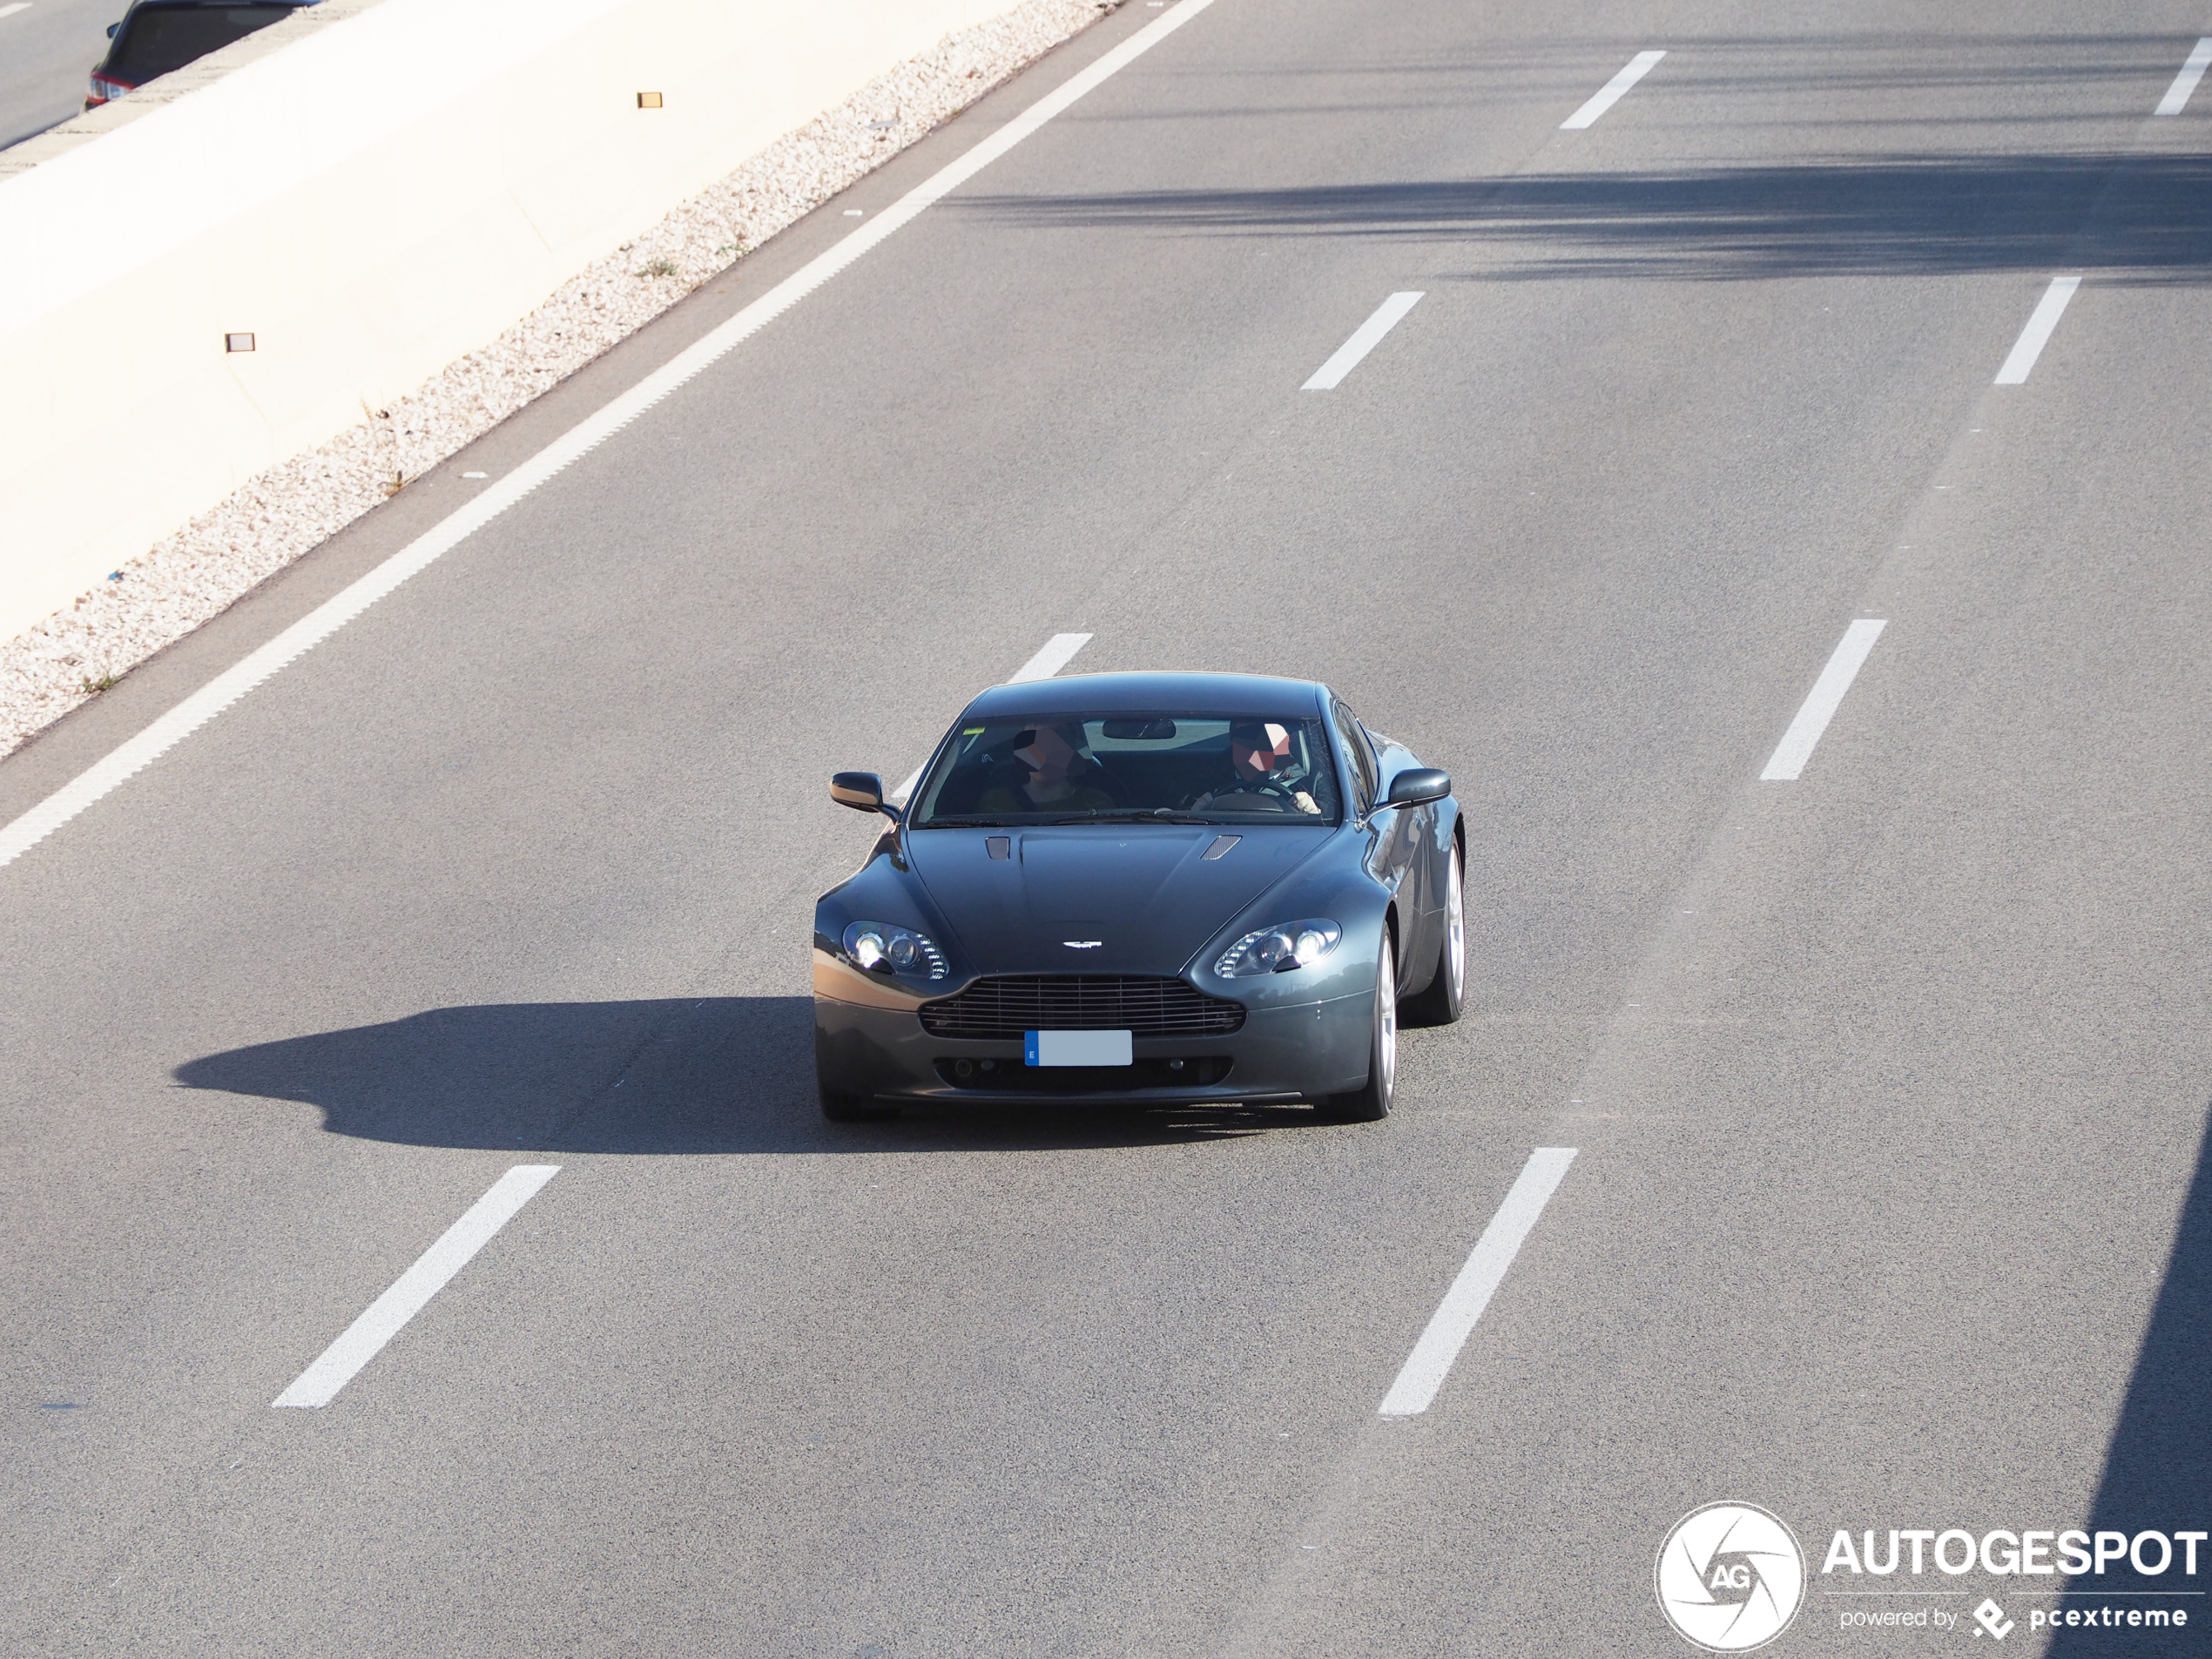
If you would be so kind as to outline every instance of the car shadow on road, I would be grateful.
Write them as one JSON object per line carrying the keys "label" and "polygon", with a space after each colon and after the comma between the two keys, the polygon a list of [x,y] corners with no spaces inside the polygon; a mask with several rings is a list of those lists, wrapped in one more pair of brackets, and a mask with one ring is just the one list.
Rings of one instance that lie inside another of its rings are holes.
{"label": "car shadow on road", "polygon": [[172,1073],[185,1089],[318,1106],[330,1133],[419,1146],[640,1155],[1049,1150],[1187,1143],[1310,1123],[1311,1114],[1293,1109],[1180,1109],[1166,1111],[924,1105],[880,1124],[833,1125],[820,1118],[813,1087],[812,1001],[806,995],[478,1005],[437,1008],[388,1022],[280,1039],[193,1059]]}
{"label": "car shadow on road", "polygon": [[1458,277],[1485,280],[1609,278],[1725,281],[1793,277],[1936,276],[2078,268],[2105,282],[2199,285],[2212,276],[2212,157],[2107,151],[1996,155],[1925,153],[1647,171],[1586,172],[1250,189],[963,198],[963,212],[1032,226],[1150,231],[1165,235],[1337,237],[1436,242],[1471,260]]}
{"label": "car shadow on road", "polygon": [[[2132,1544],[2146,1530],[2173,1536],[2184,1528],[2206,1527],[2207,1498],[2212,1492],[2212,1133],[2201,1141],[2195,1175],[2180,1217],[2166,1270],[2114,1430],[2091,1515],[2080,1524],[2089,1530],[2122,1534]],[[2195,1577],[2188,1576],[2182,1544],[2172,1544],[2172,1564],[2159,1575],[2138,1574],[2127,1557],[2107,1564],[2106,1571],[2072,1578],[2066,1607],[2097,1608],[2101,1592],[2119,1609],[2187,1609],[2188,1629],[2064,1629],[2054,1633],[2048,1655],[2202,1652],[2212,1612],[2202,1596],[2173,1595],[2176,1590],[2202,1591],[2212,1581],[2212,1547],[2198,1543]],[[2144,1543],[2145,1566],[2159,1563],[2156,1544]]]}

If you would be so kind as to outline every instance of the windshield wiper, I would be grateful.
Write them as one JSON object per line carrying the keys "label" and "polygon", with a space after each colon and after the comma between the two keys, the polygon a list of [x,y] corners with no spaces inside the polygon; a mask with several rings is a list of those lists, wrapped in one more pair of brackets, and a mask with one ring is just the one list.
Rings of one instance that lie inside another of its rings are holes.
{"label": "windshield wiper", "polygon": [[1088,822],[1130,822],[1205,825],[1218,821],[1211,818],[1162,808],[1152,810],[1124,809],[1103,809],[1048,820],[1054,826]]}
{"label": "windshield wiper", "polygon": [[984,815],[938,815],[912,827],[920,828],[987,826],[991,827],[1011,827],[1012,821],[997,817]]}

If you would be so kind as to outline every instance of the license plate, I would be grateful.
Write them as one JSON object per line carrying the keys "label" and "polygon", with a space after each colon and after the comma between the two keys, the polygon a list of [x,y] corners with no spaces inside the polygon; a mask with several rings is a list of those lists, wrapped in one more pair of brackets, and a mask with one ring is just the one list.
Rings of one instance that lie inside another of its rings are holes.
{"label": "license plate", "polygon": [[1063,1067],[1130,1066],[1133,1062],[1132,1033],[1128,1030],[1097,1030],[1061,1031],[1042,1030],[1027,1032],[1025,1037],[1025,1064],[1033,1067]]}

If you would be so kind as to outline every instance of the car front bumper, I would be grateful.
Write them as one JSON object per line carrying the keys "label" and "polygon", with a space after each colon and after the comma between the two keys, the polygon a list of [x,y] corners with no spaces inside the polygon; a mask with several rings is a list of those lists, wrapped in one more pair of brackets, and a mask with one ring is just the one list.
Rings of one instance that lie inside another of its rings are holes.
{"label": "car front bumper", "polygon": [[1021,1042],[946,1038],[926,1032],[913,1003],[884,997],[865,1004],[827,994],[818,974],[814,1003],[818,1076],[825,1090],[866,1099],[1055,1104],[1312,1102],[1359,1088],[1367,1080],[1372,1032],[1373,996],[1366,992],[1309,1001],[1275,1001],[1249,1008],[1240,1029],[1234,1034],[1133,1040],[1134,1064],[1128,1068],[1028,1068]]}

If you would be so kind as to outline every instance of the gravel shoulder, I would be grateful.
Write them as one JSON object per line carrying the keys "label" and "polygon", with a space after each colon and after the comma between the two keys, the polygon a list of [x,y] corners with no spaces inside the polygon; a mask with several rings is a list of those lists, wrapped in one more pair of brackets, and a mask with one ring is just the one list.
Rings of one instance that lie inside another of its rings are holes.
{"label": "gravel shoulder", "polygon": [[1029,0],[1003,16],[949,37],[778,142],[569,282],[491,344],[462,358],[408,397],[364,413],[364,421],[321,447],[268,470],[57,613],[0,646],[0,756],[10,752],[445,460],[1003,81],[1121,3],[1121,0]]}

